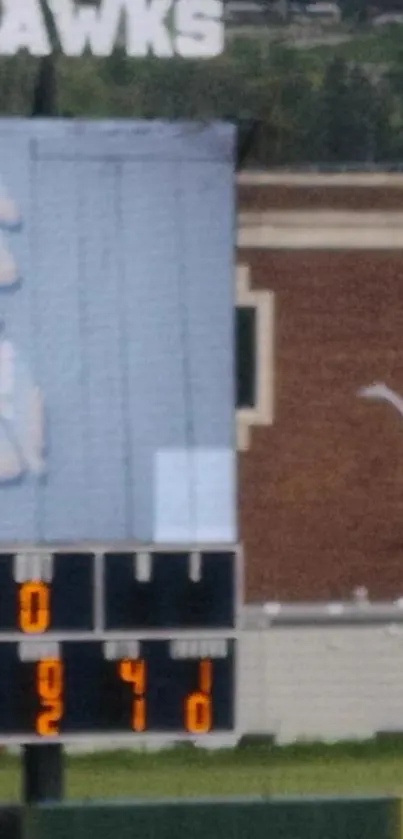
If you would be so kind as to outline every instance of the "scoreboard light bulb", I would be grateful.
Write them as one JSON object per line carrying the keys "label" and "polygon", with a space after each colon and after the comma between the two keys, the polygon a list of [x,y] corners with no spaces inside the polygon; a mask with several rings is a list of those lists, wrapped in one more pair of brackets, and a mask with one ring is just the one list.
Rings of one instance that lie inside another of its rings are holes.
{"label": "scoreboard light bulb", "polygon": [[202,565],[201,556],[200,552],[195,551],[190,553],[189,560],[189,577],[192,582],[196,583],[200,582],[202,575]]}
{"label": "scoreboard light bulb", "polygon": [[214,638],[176,638],[169,641],[169,651],[171,659],[190,659],[209,658],[213,659],[224,658],[228,657],[228,643],[226,639]]}
{"label": "scoreboard light bulb", "polygon": [[15,581],[20,584],[31,581],[41,581],[49,583],[53,578],[53,557],[52,553],[46,552],[42,553],[34,552],[23,552],[15,554],[13,562],[13,576]]}
{"label": "scoreboard light bulb", "polygon": [[129,659],[137,659],[140,655],[140,642],[137,640],[110,640],[103,643],[103,654],[105,659],[111,661],[128,658]]}
{"label": "scoreboard light bulb", "polygon": [[21,662],[35,662],[44,659],[59,659],[61,656],[61,646],[60,642],[46,641],[21,641],[18,645],[18,656]]}
{"label": "scoreboard light bulb", "polygon": [[150,582],[152,574],[152,558],[150,552],[139,552],[134,555],[134,573],[135,579],[139,582],[145,583]]}

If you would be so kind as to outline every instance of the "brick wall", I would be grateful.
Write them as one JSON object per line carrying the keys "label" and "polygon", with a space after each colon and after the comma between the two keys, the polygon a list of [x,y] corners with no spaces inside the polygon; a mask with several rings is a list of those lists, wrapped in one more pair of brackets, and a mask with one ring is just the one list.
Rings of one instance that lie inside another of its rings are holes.
{"label": "brick wall", "polygon": [[[248,449],[239,455],[241,537],[246,555],[246,596],[248,600],[309,600],[349,598],[356,587],[367,586],[371,598],[392,599],[403,594],[403,418],[387,401],[367,401],[356,395],[359,388],[379,380],[403,396],[403,259],[403,215],[394,217],[398,245],[391,250],[363,246],[326,249],[326,229],[322,245],[300,249],[280,247],[261,247],[240,248],[238,260],[249,265],[252,287],[275,292],[275,401],[274,424],[253,428]],[[375,232],[382,233],[382,212],[403,209],[403,188],[391,187],[273,185],[262,187],[240,186],[239,200],[241,214],[270,209],[316,211],[318,226],[324,210],[337,208],[341,225],[343,210],[355,211],[358,230],[374,207],[380,215]]]}

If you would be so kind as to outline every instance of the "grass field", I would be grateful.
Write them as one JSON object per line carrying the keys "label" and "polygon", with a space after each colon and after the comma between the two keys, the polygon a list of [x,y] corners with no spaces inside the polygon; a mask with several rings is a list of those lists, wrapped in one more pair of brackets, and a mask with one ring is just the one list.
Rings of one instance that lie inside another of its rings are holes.
{"label": "grass field", "polygon": [[[359,746],[313,747],[302,746],[285,749],[258,747],[213,753],[192,749],[177,749],[161,753],[142,753],[124,752],[83,756],[66,757],[66,796],[77,799],[221,796],[239,795],[360,794],[403,794],[403,744],[382,747],[371,744]],[[0,759],[0,801],[17,800],[20,796],[20,763],[18,758],[2,755]]]}

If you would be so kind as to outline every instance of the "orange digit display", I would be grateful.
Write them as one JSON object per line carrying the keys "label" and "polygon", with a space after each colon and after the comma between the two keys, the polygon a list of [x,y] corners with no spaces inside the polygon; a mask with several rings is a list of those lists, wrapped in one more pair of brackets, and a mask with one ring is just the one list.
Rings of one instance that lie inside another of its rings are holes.
{"label": "orange digit display", "polygon": [[37,733],[43,736],[53,736],[59,733],[59,722],[63,714],[63,663],[58,659],[43,659],[36,664],[36,688],[41,707],[41,709],[36,718],[35,726]]}
{"label": "orange digit display", "polygon": [[28,634],[39,633],[45,632],[49,628],[50,620],[50,593],[48,585],[41,581],[30,581],[24,583],[19,587],[18,610],[18,625],[21,631]]}
{"label": "orange digit display", "polygon": [[131,721],[131,726],[134,731],[141,732],[145,730],[146,726],[146,701],[144,695],[146,688],[146,668],[144,659],[122,659],[118,665],[118,672],[121,679],[132,686],[133,697]]}
{"label": "orange digit display", "polygon": [[133,685],[133,691],[137,694],[142,694],[145,692],[146,680],[146,671],[144,659],[138,659],[134,660],[130,659],[124,659],[119,662],[119,674],[122,680]]}
{"label": "orange digit display", "polygon": [[211,692],[212,684],[212,663],[209,659],[205,659],[199,662],[199,690],[192,692],[186,697],[184,707],[184,717],[185,727],[189,732],[197,734],[203,734],[207,733],[211,730],[212,724]]}
{"label": "orange digit display", "polygon": [[146,703],[144,697],[139,697],[135,696],[133,699],[132,710],[132,716],[131,723],[133,731],[141,732],[145,730],[146,726]]}
{"label": "orange digit display", "polygon": [[185,702],[185,726],[188,731],[197,734],[203,734],[209,732],[211,728],[211,696],[200,691],[196,691],[187,696]]}
{"label": "orange digit display", "polygon": [[212,661],[206,659],[199,662],[199,685],[200,689],[203,693],[208,694],[211,692],[212,682]]}

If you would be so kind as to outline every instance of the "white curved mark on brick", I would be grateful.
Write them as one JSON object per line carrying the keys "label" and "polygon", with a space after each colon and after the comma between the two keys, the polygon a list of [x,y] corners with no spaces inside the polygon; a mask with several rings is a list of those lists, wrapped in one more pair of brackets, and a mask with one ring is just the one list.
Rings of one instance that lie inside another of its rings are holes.
{"label": "white curved mark on brick", "polygon": [[385,401],[394,406],[397,411],[403,416],[403,398],[401,397],[384,383],[380,382],[376,382],[369,386],[360,388],[357,395],[367,399],[378,400]]}

